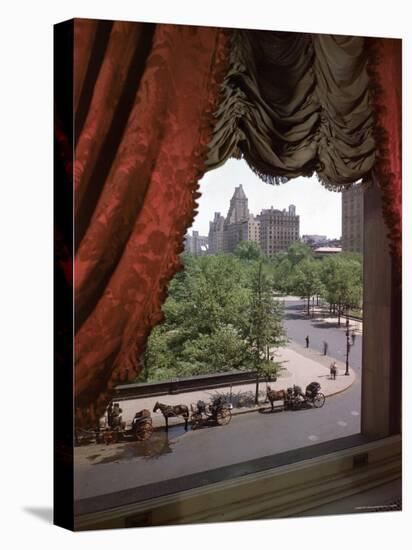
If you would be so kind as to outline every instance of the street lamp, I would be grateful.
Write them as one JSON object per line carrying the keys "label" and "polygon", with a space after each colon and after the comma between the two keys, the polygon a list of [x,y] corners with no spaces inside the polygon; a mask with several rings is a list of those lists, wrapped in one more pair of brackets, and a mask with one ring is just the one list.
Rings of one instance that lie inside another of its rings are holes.
{"label": "street lamp", "polygon": [[346,366],[345,375],[348,376],[349,374],[349,357],[351,343],[350,345],[349,323],[349,319],[347,315],[346,320]]}

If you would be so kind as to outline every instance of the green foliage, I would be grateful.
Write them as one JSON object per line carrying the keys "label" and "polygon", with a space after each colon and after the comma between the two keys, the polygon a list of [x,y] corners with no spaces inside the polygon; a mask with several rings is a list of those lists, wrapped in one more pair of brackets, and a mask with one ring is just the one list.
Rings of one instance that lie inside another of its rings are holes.
{"label": "green foliage", "polygon": [[289,247],[288,252],[280,252],[273,256],[271,263],[273,275],[273,286],[275,290],[285,294],[296,294],[307,300],[308,314],[310,306],[310,300],[312,296],[320,295],[340,313],[346,308],[357,308],[361,305],[362,297],[363,260],[362,255],[354,252],[346,252],[326,258],[314,258],[312,250],[306,245],[299,243],[295,243]]}
{"label": "green foliage", "polygon": [[310,300],[312,296],[320,295],[336,308],[339,316],[345,308],[356,308],[360,306],[362,297],[362,256],[354,253],[346,253],[315,260],[311,248],[296,242],[285,252],[279,252],[269,259],[265,258],[255,242],[239,243],[235,254],[222,253],[212,256],[195,256],[189,253],[181,254],[185,269],[179,272],[170,283],[168,297],[163,307],[165,322],[153,330],[148,342],[143,379],[159,380],[240,369],[256,369],[260,376],[267,376],[265,369],[277,368],[269,360],[269,349],[282,346],[286,342],[282,324],[282,311],[280,303],[274,299],[274,292],[298,295],[307,299],[309,313]]}
{"label": "green foliage", "polygon": [[273,361],[266,359],[262,362],[261,369],[261,373],[263,377],[268,378],[273,377],[278,375],[282,367],[282,363]]}
{"label": "green foliage", "polygon": [[287,255],[288,258],[293,267],[294,267],[304,260],[313,258],[313,252],[311,248],[305,244],[301,243],[294,243],[288,248]]}
{"label": "green foliage", "polygon": [[245,260],[251,260],[256,261],[265,259],[264,253],[258,243],[251,241],[241,241],[237,246],[234,253],[238,258]]}
{"label": "green foliage", "polygon": [[[155,380],[203,374],[256,368],[255,335],[258,329],[262,332],[262,346],[279,345],[279,335],[283,334],[282,315],[279,304],[272,299],[272,267],[262,261],[258,262],[251,258],[246,259],[234,254],[220,254],[213,256],[199,256],[185,255],[184,260],[187,264],[184,271],[178,273],[170,284],[168,297],[163,307],[165,322],[153,330],[148,342],[145,358],[145,370],[148,380]],[[262,294],[263,300],[258,307],[256,300],[256,279],[257,265],[261,274]],[[263,353],[264,347],[260,347],[259,358]]]}
{"label": "green foliage", "polygon": [[347,256],[329,257],[323,260],[321,267],[321,277],[323,285],[323,296],[329,303],[337,306],[339,315],[343,309],[359,307],[362,299],[362,265],[358,257]]}
{"label": "green foliage", "polygon": [[205,334],[194,340],[188,340],[185,344],[182,356],[182,361],[190,366],[191,375],[221,372],[229,372],[235,370],[246,370],[252,367],[252,358],[246,343],[238,331],[232,325],[227,325],[219,327],[209,335]]}
{"label": "green foliage", "polygon": [[337,256],[342,260],[349,261],[354,261],[360,264],[361,265],[363,265],[363,255],[357,252],[352,252],[346,251],[341,253]]}
{"label": "green foliage", "polygon": [[145,356],[145,367],[144,378],[146,381],[149,377],[151,381],[158,381],[177,377],[178,370],[175,356],[172,350],[171,341],[172,335],[164,330],[162,325],[154,328],[150,336]]}
{"label": "green foliage", "polygon": [[296,270],[303,261],[313,259],[313,252],[310,247],[302,243],[293,243],[286,252],[279,252],[272,257],[272,264],[274,265],[273,276],[273,283],[275,289],[285,294],[296,292],[294,288],[294,281]]}
{"label": "green foliage", "polygon": [[254,356],[254,365],[256,370],[261,369],[269,347],[278,347],[285,343],[285,334],[282,323],[282,312],[280,303],[273,298],[272,286],[269,278],[263,267],[261,262],[255,269],[252,279],[250,302],[250,311],[249,316],[250,322],[249,333],[247,338],[250,349]]}
{"label": "green foliage", "polygon": [[310,314],[310,301],[311,297],[320,294],[323,289],[320,273],[320,263],[316,260],[308,258],[304,258],[296,267],[293,273],[291,286],[293,287],[295,293],[307,300],[307,313]]}
{"label": "green foliage", "polygon": [[247,339],[250,350],[254,358],[254,368],[257,374],[256,379],[255,404],[258,404],[259,386],[259,378],[267,375],[270,364],[268,355],[270,347],[278,347],[286,342],[284,329],[282,323],[282,313],[280,303],[274,299],[271,282],[265,269],[260,261],[253,274],[252,279],[250,305],[250,327]]}
{"label": "green foliage", "polygon": [[274,268],[273,277],[273,282],[274,288],[284,294],[288,294],[291,289],[291,284],[293,269],[293,265],[288,257],[283,257]]}

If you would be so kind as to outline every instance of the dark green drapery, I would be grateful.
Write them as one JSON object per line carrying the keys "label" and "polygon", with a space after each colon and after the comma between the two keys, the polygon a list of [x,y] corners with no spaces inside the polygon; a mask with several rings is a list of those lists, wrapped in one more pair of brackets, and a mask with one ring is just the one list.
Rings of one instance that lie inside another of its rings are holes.
{"label": "dark green drapery", "polygon": [[334,190],[339,190],[365,177],[372,169],[375,159],[375,144],[373,136],[373,113],[370,103],[366,39],[362,37],[305,34],[270,31],[234,30],[232,36],[230,68],[223,84],[223,98],[216,114],[217,120],[208,160],[209,169],[219,167],[229,158],[243,156],[253,170],[264,180],[275,183],[299,176],[308,176],[316,172],[323,184]]}

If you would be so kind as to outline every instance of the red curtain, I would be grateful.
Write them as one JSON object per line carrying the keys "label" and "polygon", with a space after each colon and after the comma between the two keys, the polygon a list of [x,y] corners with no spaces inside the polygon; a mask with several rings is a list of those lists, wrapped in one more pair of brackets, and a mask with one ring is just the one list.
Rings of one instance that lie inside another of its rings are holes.
{"label": "red curtain", "polygon": [[377,153],[374,169],[376,179],[382,190],[383,202],[383,213],[387,226],[394,266],[399,280],[401,271],[402,239],[402,41],[398,39],[383,39],[372,39],[372,53],[370,67],[371,86],[375,116],[375,137]]}
{"label": "red curtain", "polygon": [[75,150],[75,237],[76,241],[75,276],[76,331],[75,346],[75,391],[76,417],[78,425],[95,420],[107,402],[107,391],[117,382],[135,378],[141,357],[150,329],[162,319],[161,305],[165,299],[167,283],[181,266],[177,255],[182,251],[183,237],[195,214],[198,182],[205,170],[205,160],[213,126],[213,112],[216,108],[220,85],[227,69],[228,37],[226,32],[215,28],[75,20],[75,77],[76,133],[78,137]]}

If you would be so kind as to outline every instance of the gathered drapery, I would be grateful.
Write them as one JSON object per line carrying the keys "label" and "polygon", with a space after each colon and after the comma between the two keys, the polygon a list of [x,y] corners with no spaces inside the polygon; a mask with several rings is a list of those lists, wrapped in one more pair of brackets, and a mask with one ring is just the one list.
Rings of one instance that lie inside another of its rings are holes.
{"label": "gathered drapery", "polygon": [[[75,69],[84,81],[75,86],[77,111],[76,115],[78,139],[75,150],[75,235],[76,239],[75,282],[76,331],[75,344],[75,399],[78,425],[95,419],[108,399],[106,393],[115,382],[134,378],[138,372],[139,360],[151,328],[162,319],[161,306],[166,296],[166,285],[181,266],[179,258],[185,233],[195,214],[198,181],[205,170],[205,160],[213,126],[213,112],[216,108],[219,86],[226,72],[227,40],[225,32],[219,29],[172,25],[154,25],[119,22],[112,23],[84,20],[75,20],[75,35],[94,35],[79,42],[75,51]],[[85,43],[92,43],[93,57]]]}
{"label": "gathered drapery", "polygon": [[217,121],[208,161],[209,168],[214,168],[222,164],[231,156],[243,156],[252,169],[265,181],[275,183],[299,176],[309,176],[316,172],[320,180],[331,189],[339,190],[361,179],[370,172],[375,160],[375,145],[373,133],[373,112],[370,104],[365,39],[361,37],[322,35],[268,31],[238,31],[233,32],[230,69],[224,81],[224,97],[216,114]]}
{"label": "gathered drapery", "polygon": [[[134,379],[140,369],[140,360],[152,327],[160,322],[168,282],[179,269],[184,236],[195,216],[198,182],[206,170],[216,168],[231,157],[243,157],[264,182],[277,183],[302,175],[316,174],[329,189],[341,190],[377,171],[385,196],[385,218],[391,233],[393,253],[400,254],[400,124],[392,118],[400,114],[400,95],[391,88],[391,79],[400,77],[400,70],[390,65],[399,45],[385,45],[372,64],[365,38],[264,31],[232,31],[205,27],[84,20],[74,20],[74,58],[75,154],[74,165],[75,261],[75,398],[78,426],[96,420],[106,404],[109,390],[116,382]],[[389,110],[378,109],[384,103]]]}

